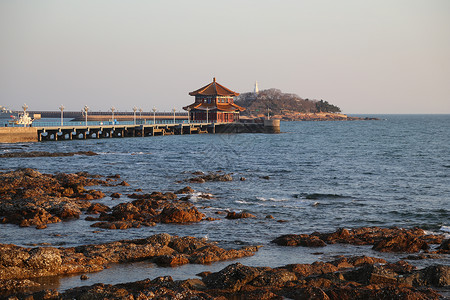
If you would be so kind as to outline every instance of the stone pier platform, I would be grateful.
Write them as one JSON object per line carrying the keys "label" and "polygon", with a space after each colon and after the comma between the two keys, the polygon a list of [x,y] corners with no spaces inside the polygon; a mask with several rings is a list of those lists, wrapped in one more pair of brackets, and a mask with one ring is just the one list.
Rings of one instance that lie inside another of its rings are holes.
{"label": "stone pier platform", "polygon": [[5,128],[0,128],[0,143],[34,142],[43,141],[55,141],[81,139],[119,138],[130,137],[142,137],[172,135],[214,133],[280,133],[280,120],[267,120],[262,123],[189,123],[167,124],[139,125],[109,125],[87,126],[61,126],[29,127],[21,128],[17,127]]}

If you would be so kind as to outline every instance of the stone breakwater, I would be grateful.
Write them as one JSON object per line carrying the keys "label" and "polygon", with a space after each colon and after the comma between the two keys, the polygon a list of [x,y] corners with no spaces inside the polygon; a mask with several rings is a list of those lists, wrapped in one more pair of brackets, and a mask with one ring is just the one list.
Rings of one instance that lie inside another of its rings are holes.
{"label": "stone breakwater", "polygon": [[99,284],[71,289],[63,293],[52,290],[46,290],[32,294],[19,294],[15,299],[153,299],[290,299],[431,299],[441,299],[440,295],[429,287],[441,288],[450,285],[450,267],[441,265],[433,266],[420,270],[404,261],[389,263],[382,259],[363,256],[357,257],[341,257],[329,262],[317,262],[310,264],[292,264],[276,268],[246,266],[239,263],[232,264],[215,273],[205,272],[198,274],[201,278],[175,281],[169,276],[116,285]]}

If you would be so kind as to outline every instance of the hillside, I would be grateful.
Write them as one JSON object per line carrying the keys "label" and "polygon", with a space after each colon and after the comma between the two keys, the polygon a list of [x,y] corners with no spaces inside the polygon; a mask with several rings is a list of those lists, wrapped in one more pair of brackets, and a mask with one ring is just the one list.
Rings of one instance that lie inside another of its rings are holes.
{"label": "hillside", "polygon": [[272,114],[282,114],[291,112],[310,113],[326,112],[331,113],[337,113],[341,111],[340,108],[323,100],[316,100],[304,99],[295,94],[284,93],[277,89],[273,89],[261,90],[258,94],[250,93],[244,93],[237,97],[236,104],[245,107],[247,115],[254,115],[262,113],[267,113],[267,109],[269,108]]}

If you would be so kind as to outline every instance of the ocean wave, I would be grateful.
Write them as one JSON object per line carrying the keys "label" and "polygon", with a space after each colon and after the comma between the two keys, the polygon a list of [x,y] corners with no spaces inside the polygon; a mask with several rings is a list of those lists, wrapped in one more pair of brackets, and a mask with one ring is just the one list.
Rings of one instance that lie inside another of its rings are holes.
{"label": "ocean wave", "polygon": [[445,232],[450,233],[450,226],[440,226],[442,227],[438,230]]}
{"label": "ocean wave", "polygon": [[289,199],[282,198],[276,199],[278,198],[268,198],[260,197],[256,197],[257,200],[265,202],[268,201],[278,202],[282,202],[289,201]]}

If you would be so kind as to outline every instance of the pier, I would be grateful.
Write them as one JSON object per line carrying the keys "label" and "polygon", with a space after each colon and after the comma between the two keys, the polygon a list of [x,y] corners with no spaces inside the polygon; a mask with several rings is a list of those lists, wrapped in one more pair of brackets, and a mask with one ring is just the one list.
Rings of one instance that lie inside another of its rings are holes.
{"label": "pier", "polygon": [[192,134],[237,133],[280,133],[280,120],[266,120],[262,123],[216,123],[212,122],[206,123],[183,123],[161,124],[125,124],[89,125],[41,126],[37,123],[30,127],[20,127],[0,128],[0,143],[35,142],[53,141],[76,140],[110,138],[143,137]]}

